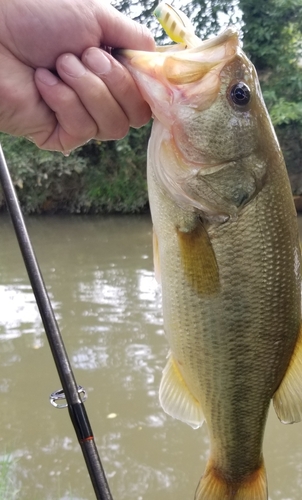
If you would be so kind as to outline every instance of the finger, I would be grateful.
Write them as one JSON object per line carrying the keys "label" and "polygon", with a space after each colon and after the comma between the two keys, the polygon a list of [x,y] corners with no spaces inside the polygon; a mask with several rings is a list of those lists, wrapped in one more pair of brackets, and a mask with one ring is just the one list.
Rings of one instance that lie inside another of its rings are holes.
{"label": "finger", "polygon": [[98,128],[97,138],[101,140],[108,140],[119,139],[125,136],[129,129],[129,122],[128,118],[119,104],[112,95],[103,81],[84,66],[79,59],[72,54],[65,54],[57,59],[57,71],[64,82],[74,90],[81,100],[84,106],[97,124]]}
{"label": "finger", "polygon": [[0,65],[2,69],[2,74],[0,80],[0,130],[7,133],[17,136],[27,136],[32,137],[49,128],[54,128],[56,121],[55,116],[43,100],[37,89],[34,79],[34,70],[30,68],[11,55],[6,48],[0,45]]}
{"label": "finger", "polygon": [[95,74],[100,77],[107,87],[113,97],[119,104],[128,118],[131,127],[139,127],[146,124],[151,119],[151,111],[149,105],[145,102],[128,70],[117,61],[113,57],[102,50],[97,48],[90,48],[85,51],[82,57],[83,63]]}
{"label": "finger", "polygon": [[65,152],[85,143],[96,135],[98,129],[95,122],[83,105],[76,93],[62,81],[49,71],[44,68],[38,68],[35,73],[35,82],[39,91],[45,102],[55,115],[56,119],[51,128],[46,127],[44,133],[34,137],[35,142],[40,148],[54,150],[59,150]]}
{"label": "finger", "polygon": [[116,10],[115,8],[108,4],[103,3],[100,7],[102,7],[96,13],[97,17],[102,33],[101,41],[105,45],[117,48],[125,48],[151,51],[155,50],[155,44],[154,39],[150,31],[145,26],[138,23]]}
{"label": "finger", "polygon": [[0,38],[14,55],[21,61],[34,68],[41,67],[54,68],[55,61],[60,54],[71,52],[80,57],[84,50],[93,46],[98,47],[102,44],[114,47],[147,50],[154,50],[154,41],[150,32],[144,27],[118,11],[105,0],[64,0],[39,1],[35,0],[17,1],[1,1],[0,3],[2,8],[0,18]]}

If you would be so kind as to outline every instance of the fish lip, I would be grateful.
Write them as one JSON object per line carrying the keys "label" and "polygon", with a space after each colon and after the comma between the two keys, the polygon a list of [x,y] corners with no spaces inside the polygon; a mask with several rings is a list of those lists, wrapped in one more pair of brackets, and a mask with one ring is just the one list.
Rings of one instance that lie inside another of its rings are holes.
{"label": "fish lip", "polygon": [[204,40],[200,40],[200,44],[195,47],[190,48],[186,48],[185,44],[172,44],[164,46],[156,46],[155,52],[169,52],[173,51],[175,52],[186,51],[186,53],[193,53],[199,51],[202,49],[207,49],[214,48],[219,45],[225,43],[232,38],[236,38],[238,41],[238,32],[233,28],[228,28],[222,32],[214,37],[209,39]]}
{"label": "fish lip", "polygon": [[237,30],[233,28],[229,28],[212,38],[204,40],[200,40],[200,44],[194,47],[190,48],[186,48],[185,44],[180,43],[178,44],[173,44],[162,46],[156,46],[154,51],[151,52],[132,49],[118,49],[114,50],[114,54],[117,58],[121,57],[127,60],[131,59],[137,55],[141,54],[150,55],[150,57],[155,57],[159,54],[164,54],[171,55],[171,53],[179,53],[184,52],[187,54],[193,54],[202,50],[214,48],[225,43],[229,41],[233,38],[235,42],[235,45],[239,47],[239,38]]}
{"label": "fish lip", "polygon": [[155,80],[161,81],[165,86],[166,82],[177,85],[182,85],[182,83],[190,83],[202,78],[215,67],[220,71],[225,64],[230,62],[240,53],[239,38],[236,30],[229,28],[217,36],[207,40],[202,41],[197,45],[191,48],[186,48],[184,44],[180,44],[158,47],[152,52],[129,49],[121,49],[116,52],[116,57],[130,72],[134,76],[137,70],[141,78],[143,74]]}

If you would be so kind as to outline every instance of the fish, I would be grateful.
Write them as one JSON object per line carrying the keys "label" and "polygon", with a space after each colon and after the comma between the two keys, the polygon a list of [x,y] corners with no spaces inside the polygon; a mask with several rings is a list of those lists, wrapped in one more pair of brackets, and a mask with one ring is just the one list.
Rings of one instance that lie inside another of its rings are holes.
{"label": "fish", "polygon": [[148,147],[147,174],[150,207],[153,225],[153,241],[155,273],[161,284],[164,327],[169,346],[167,365],[164,369],[159,391],[160,403],[167,414],[196,428],[206,422],[210,440],[209,460],[195,492],[195,500],[266,500],[268,496],[267,480],[262,448],[264,431],[271,399],[280,422],[286,423],[299,422],[302,417],[301,257],[295,208],[284,160],[262,96],[256,70],[241,48],[237,31],[230,28],[215,37],[197,42],[190,49],[183,43],[158,48],[155,52],[121,50],[118,57],[130,72],[142,94],[151,107],[154,119]]}

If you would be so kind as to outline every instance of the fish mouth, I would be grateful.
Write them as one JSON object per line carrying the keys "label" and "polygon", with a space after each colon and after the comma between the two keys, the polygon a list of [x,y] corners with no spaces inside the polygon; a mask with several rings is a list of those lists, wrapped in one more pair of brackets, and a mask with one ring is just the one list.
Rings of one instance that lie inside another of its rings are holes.
{"label": "fish mouth", "polygon": [[[145,99],[149,104],[155,116],[159,113],[158,106],[167,101],[171,103],[175,93],[181,91],[181,99],[183,104],[188,104],[199,109],[204,109],[212,104],[218,94],[220,86],[220,73],[224,66],[235,58],[240,49],[238,34],[234,29],[228,29],[216,37],[202,41],[192,48],[188,48],[183,44],[179,44],[157,47],[155,52],[148,52],[124,49],[118,51],[117,58],[131,73]],[[193,98],[199,95],[198,99]]]}
{"label": "fish mouth", "polygon": [[193,52],[197,50],[197,51],[201,50],[212,49],[228,42],[232,39],[236,39],[236,44],[238,44],[238,33],[234,28],[229,28],[210,39],[202,40],[201,39],[199,44],[187,50],[185,43],[181,43],[164,46],[156,46],[155,52],[167,52],[173,50],[173,51],[188,50]]}

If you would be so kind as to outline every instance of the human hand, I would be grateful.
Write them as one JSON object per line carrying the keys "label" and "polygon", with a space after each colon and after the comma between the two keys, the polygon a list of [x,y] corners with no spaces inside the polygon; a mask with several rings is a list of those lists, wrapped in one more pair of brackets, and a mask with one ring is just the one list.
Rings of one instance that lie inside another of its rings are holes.
{"label": "human hand", "polygon": [[[109,54],[97,47],[105,45],[112,47],[122,47],[146,50],[153,50],[154,44],[151,35],[141,26],[124,16],[103,0],[52,0],[52,2],[37,0],[0,0],[0,60],[1,68],[0,91],[0,130],[15,135],[23,135],[29,137],[41,148],[54,150],[69,151],[93,138],[104,140],[121,138],[127,133],[129,126],[139,127],[150,119],[151,113],[149,107],[143,100],[132,78],[126,69]],[[48,70],[56,68],[60,79]]]}

